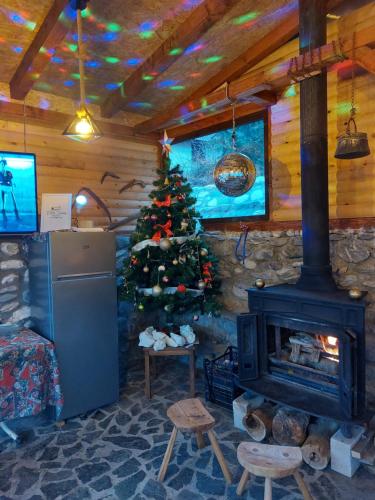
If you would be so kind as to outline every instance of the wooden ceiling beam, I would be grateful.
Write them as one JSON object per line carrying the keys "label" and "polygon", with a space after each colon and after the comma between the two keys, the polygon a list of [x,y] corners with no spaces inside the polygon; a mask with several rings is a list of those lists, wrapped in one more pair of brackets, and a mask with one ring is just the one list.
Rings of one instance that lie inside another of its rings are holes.
{"label": "wooden ceiling beam", "polygon": [[[177,138],[187,138],[195,136],[197,132],[214,127],[223,123],[228,122],[232,119],[232,110],[228,109],[219,113],[215,114],[209,116],[186,124],[173,127],[167,130],[170,137]],[[265,107],[254,103],[249,103],[237,106],[235,113],[237,119],[256,113],[263,111]]]}
{"label": "wooden ceiling beam", "polygon": [[[50,128],[57,130],[61,130],[61,135],[66,126],[72,121],[73,116],[65,113],[43,109],[31,106],[25,106],[25,111],[23,104],[12,102],[0,101],[0,119],[20,123],[26,122],[33,125]],[[122,140],[132,140],[130,141],[151,144],[155,144],[158,138],[158,134],[153,134],[143,135],[136,132],[133,127],[109,122],[95,120],[100,129],[105,137]]]}
{"label": "wooden ceiling beam", "polygon": [[[228,95],[232,98],[243,102],[252,100],[260,92],[272,89],[276,94],[292,83],[292,76],[289,72],[291,67],[291,60],[285,60],[276,65],[248,73],[230,83],[227,88],[221,88],[204,97],[191,101],[186,105],[175,108],[173,115],[165,126],[169,128],[180,125],[182,121],[186,122],[195,120],[209,114],[215,113],[219,109],[229,105]],[[293,75],[300,80],[312,76],[317,70],[317,64],[327,68],[332,65],[342,60],[342,57],[350,59],[353,48],[352,35],[351,33],[337,41],[332,42],[320,47],[320,51],[314,48],[313,61],[306,61],[303,55],[293,58],[293,68],[300,68],[300,74]],[[375,26],[371,25],[356,32],[355,43],[355,50],[375,42]],[[137,131],[144,130],[141,124],[136,127]]]}
{"label": "wooden ceiling beam", "polygon": [[369,72],[375,74],[375,49],[371,49],[368,45],[363,47],[359,48],[355,51],[355,62],[363,68]]}
{"label": "wooden ceiling beam", "polygon": [[145,80],[143,76],[155,73],[159,74],[164,72],[184,54],[185,50],[200,38],[233,7],[241,0],[205,0],[195,8],[189,16],[176,30],[173,34],[158,47],[152,55],[121,84],[121,86],[111,93],[101,107],[101,112],[103,117],[110,118],[117,112],[126,108],[128,103],[139,95],[150,85],[150,81]]}
{"label": "wooden ceiling beam", "polygon": [[68,3],[68,0],[54,0],[51,7],[29,47],[26,51],[10,82],[10,93],[12,98],[17,99],[24,99],[49,62],[51,49],[55,49],[64,39],[68,32],[71,23],[63,23],[60,17]]}

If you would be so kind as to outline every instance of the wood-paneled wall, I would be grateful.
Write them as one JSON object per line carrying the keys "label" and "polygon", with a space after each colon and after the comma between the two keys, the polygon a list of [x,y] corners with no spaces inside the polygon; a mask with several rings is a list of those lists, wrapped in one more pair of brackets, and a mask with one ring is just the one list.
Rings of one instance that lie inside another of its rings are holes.
{"label": "wood-paneled wall", "polygon": [[[355,102],[357,109],[357,123],[359,131],[367,132],[369,139],[371,155],[364,158],[353,160],[335,160],[336,136],[343,132],[350,108],[351,90],[350,71],[342,71],[347,62],[343,62],[339,71],[337,66],[328,72],[328,121],[330,218],[341,218],[375,217],[375,140],[374,127],[375,105],[375,75],[361,70],[355,78]],[[271,108],[271,194],[270,217],[272,221],[286,221],[301,219],[300,178],[300,159],[299,84],[289,87],[277,104]],[[350,23],[340,28],[338,22],[330,23],[328,31],[329,39],[337,38],[343,31],[349,32],[363,28],[375,17],[375,6],[371,5],[357,11],[349,18]],[[298,39],[286,45],[260,64],[259,67],[274,63],[278,60],[283,60],[298,54]]]}
{"label": "wood-paneled wall", "polygon": [[[26,126],[26,151],[37,154],[38,189],[39,207],[42,192],[55,193],[70,193],[75,194],[83,186],[91,188],[94,192],[100,196],[107,205],[114,221],[139,213],[140,207],[148,203],[148,195],[151,190],[158,162],[158,145],[112,139],[104,137],[98,141],[88,145],[72,141],[62,136],[60,131],[30,125]],[[24,151],[24,146],[23,124],[7,121],[0,121],[0,150],[13,151]],[[78,213],[74,212],[79,218],[93,220],[97,226],[108,224],[104,212],[89,198],[89,203]],[[119,195],[119,190],[127,183],[134,179],[141,180],[146,183],[146,187],[135,186]],[[119,175],[119,180],[107,177],[101,185],[101,177],[106,170]],[[135,221],[120,228],[121,232],[134,229]]]}

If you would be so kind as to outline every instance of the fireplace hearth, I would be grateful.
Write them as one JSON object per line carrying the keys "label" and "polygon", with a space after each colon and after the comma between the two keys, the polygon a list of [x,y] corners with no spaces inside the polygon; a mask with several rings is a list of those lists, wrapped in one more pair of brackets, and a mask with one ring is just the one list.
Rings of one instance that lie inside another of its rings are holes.
{"label": "fireplace hearth", "polygon": [[302,290],[293,285],[280,285],[259,290],[255,289],[248,290],[250,313],[243,314],[238,317],[239,383],[243,388],[252,390],[263,395],[269,399],[307,412],[313,415],[332,418],[345,423],[361,420],[365,413],[365,300],[354,301],[349,298],[346,291],[322,292]]}

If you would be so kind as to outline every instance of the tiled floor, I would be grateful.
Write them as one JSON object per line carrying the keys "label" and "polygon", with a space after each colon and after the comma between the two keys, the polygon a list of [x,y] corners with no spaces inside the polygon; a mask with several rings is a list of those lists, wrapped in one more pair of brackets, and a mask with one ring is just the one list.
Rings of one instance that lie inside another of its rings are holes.
{"label": "tiled floor", "polygon": [[[154,386],[157,393],[151,401],[146,400],[143,393],[143,372],[133,372],[119,403],[101,410],[84,419],[76,418],[71,420],[59,431],[54,424],[40,420],[38,426],[30,430],[28,421],[20,422],[17,427],[23,429],[24,443],[18,448],[6,437],[0,437],[0,499],[48,499],[116,499],[197,500],[232,499],[237,498],[235,491],[241,472],[236,460],[235,450],[239,442],[247,439],[247,435],[234,429],[230,412],[208,404],[209,409],[217,419],[216,433],[234,477],[234,485],[227,486],[209,447],[197,451],[195,442],[179,434],[164,484],[155,481],[172,427],[166,416],[166,410],[171,403],[187,396],[186,366],[167,364]],[[303,472],[315,500],[358,500],[375,498],[375,471],[362,467],[351,480],[330,471],[323,473],[304,467]],[[293,479],[288,478],[274,484],[274,499],[292,500],[301,498]],[[263,499],[263,481],[252,479],[243,499]],[[198,386],[203,397],[201,381]]]}

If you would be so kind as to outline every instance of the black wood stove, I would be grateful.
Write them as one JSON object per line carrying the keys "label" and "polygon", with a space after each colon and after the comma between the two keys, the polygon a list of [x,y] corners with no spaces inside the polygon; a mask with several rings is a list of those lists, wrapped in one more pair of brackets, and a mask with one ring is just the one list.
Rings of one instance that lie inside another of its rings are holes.
{"label": "black wood stove", "polygon": [[[365,410],[365,305],[363,300],[354,301],[349,298],[347,291],[337,290],[331,271],[329,245],[328,176],[327,121],[327,76],[324,69],[320,74],[300,81],[302,230],[303,236],[303,264],[300,278],[296,285],[284,285],[248,290],[249,312],[238,317],[239,384],[268,398],[314,415],[330,417],[343,422],[350,422],[361,419]],[[303,53],[326,43],[326,0],[300,0],[300,52]]]}

